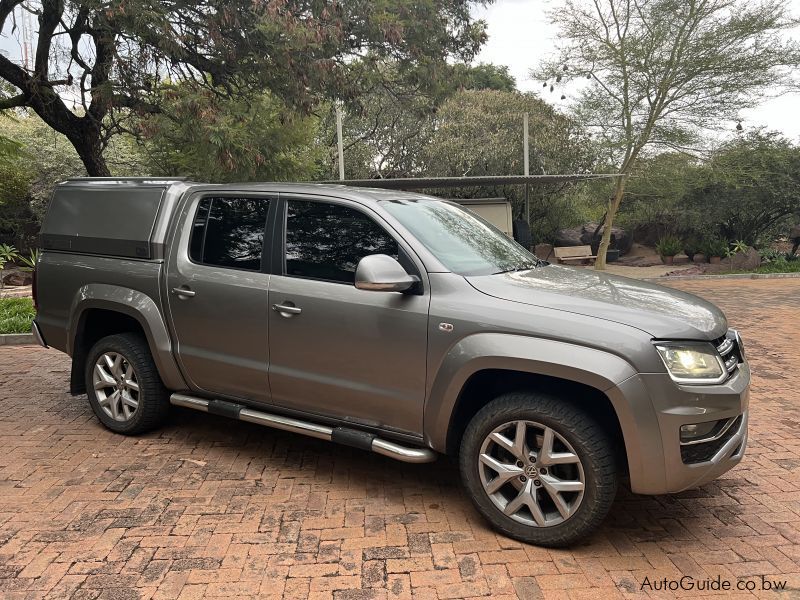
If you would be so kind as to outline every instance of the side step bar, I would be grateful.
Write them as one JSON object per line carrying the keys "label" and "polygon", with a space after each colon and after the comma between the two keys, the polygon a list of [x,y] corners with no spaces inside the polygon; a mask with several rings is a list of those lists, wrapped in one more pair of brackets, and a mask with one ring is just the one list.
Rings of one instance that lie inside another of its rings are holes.
{"label": "side step bar", "polygon": [[354,429],[342,427],[333,428],[301,420],[254,410],[243,405],[216,399],[210,400],[177,393],[170,396],[170,404],[274,428],[301,434],[323,440],[336,442],[363,450],[368,450],[400,461],[412,463],[428,463],[436,460],[436,453],[429,449],[408,447],[380,438],[373,434]]}

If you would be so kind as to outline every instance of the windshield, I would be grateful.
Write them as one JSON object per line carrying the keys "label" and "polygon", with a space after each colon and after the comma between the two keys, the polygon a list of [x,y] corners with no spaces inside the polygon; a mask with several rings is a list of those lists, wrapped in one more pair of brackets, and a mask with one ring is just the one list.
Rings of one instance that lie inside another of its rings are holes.
{"label": "windshield", "polygon": [[445,266],[453,272],[465,276],[493,274],[532,268],[542,263],[535,256],[493,226],[470,211],[452,203],[441,201],[426,201],[398,199],[383,202],[383,207],[405,227]]}

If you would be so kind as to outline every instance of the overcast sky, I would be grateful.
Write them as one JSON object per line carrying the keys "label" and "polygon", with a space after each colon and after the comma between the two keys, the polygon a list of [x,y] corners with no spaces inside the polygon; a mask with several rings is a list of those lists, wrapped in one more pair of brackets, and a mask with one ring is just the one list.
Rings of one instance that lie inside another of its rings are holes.
{"label": "overcast sky", "polygon": [[[494,4],[484,8],[478,7],[473,11],[476,17],[484,19],[488,24],[488,40],[478,57],[478,61],[507,65],[521,90],[539,92],[542,83],[530,80],[529,70],[553,50],[553,41],[558,31],[548,23],[547,9],[558,4],[558,0],[497,0]],[[765,101],[758,109],[743,112],[743,127],[766,126],[770,129],[780,131],[795,141],[800,140],[800,92]],[[557,105],[561,103],[558,94],[545,92],[541,97]],[[800,0],[791,0],[794,16],[800,16]],[[796,29],[794,34],[800,39],[800,29]]]}

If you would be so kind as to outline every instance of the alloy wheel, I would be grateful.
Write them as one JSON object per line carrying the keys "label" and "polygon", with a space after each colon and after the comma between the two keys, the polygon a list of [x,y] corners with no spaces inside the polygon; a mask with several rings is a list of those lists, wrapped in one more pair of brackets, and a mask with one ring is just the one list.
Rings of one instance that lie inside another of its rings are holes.
{"label": "alloy wheel", "polygon": [[137,411],[139,404],[139,386],[134,368],[122,354],[110,351],[100,355],[95,364],[93,371],[93,385],[99,406],[105,413],[116,421],[122,422],[129,421]]}
{"label": "alloy wheel", "polygon": [[585,487],[584,470],[580,458],[566,439],[552,428],[533,421],[519,420],[506,423],[494,429],[483,441],[478,458],[480,479],[484,490],[492,502],[503,514],[520,523],[536,527],[548,527],[561,524],[575,514],[583,499]]}

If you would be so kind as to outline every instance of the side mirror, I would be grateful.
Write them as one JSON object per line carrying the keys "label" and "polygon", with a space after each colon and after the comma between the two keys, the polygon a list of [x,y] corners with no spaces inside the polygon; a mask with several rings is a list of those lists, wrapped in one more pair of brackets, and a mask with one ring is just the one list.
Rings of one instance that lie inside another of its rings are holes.
{"label": "side mirror", "polygon": [[398,261],[386,254],[376,254],[364,257],[358,263],[355,274],[355,287],[362,290],[392,292],[405,292],[419,280],[416,276],[409,275]]}

